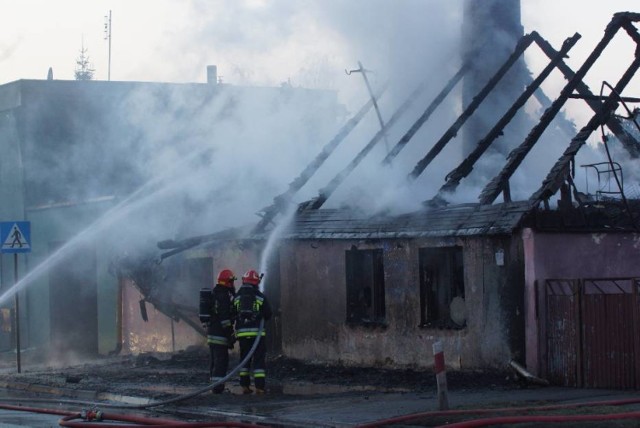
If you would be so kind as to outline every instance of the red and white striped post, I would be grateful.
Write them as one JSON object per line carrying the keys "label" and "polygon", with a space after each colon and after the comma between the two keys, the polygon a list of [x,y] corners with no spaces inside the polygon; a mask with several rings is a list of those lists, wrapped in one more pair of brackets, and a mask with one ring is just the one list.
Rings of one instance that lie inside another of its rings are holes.
{"label": "red and white striped post", "polygon": [[433,343],[432,347],[434,356],[434,365],[436,376],[437,386],[438,406],[439,410],[449,410],[448,399],[448,390],[446,376],[445,363],[442,342],[438,341]]}

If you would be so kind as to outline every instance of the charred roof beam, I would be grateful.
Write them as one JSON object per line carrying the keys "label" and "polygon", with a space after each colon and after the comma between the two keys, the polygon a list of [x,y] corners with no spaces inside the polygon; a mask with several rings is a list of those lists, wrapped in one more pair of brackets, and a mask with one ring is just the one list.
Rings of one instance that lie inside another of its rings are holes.
{"label": "charred roof beam", "polygon": [[500,68],[474,98],[472,101],[457,119],[435,144],[430,150],[416,165],[411,173],[409,174],[408,179],[412,181],[419,177],[425,169],[442,150],[448,143],[452,139],[456,137],[459,130],[467,120],[476,110],[508,71],[522,55],[527,48],[534,42],[533,32],[520,38],[513,52]]}
{"label": "charred roof beam", "polygon": [[505,188],[507,182],[539,139],[548,126],[583,79],[588,71],[593,65],[625,22],[640,20],[640,14],[630,13],[616,13],[606,28],[604,36],[574,76],[565,86],[559,96],[543,114],[539,122],[532,129],[521,145],[512,151],[508,156],[506,165],[485,187],[479,197],[480,204],[491,204]]}
{"label": "charred roof beam", "polygon": [[[588,95],[572,94],[569,98],[577,99],[590,100],[601,102],[604,102],[608,97],[604,96],[594,95]],[[640,98],[634,97],[628,97],[619,97],[619,100],[629,103],[640,103]]]}
{"label": "charred roof beam", "polygon": [[[513,117],[524,101],[521,96],[511,108],[488,134],[485,138],[478,143],[478,147],[455,169],[446,176],[446,182],[429,204],[438,204],[442,199],[445,192],[454,192],[461,180],[470,174],[475,163],[494,140],[500,136],[503,129]],[[562,60],[562,52],[567,53],[563,48],[559,53],[541,36],[537,33],[533,33],[535,42],[548,57],[555,63],[558,70],[562,72],[566,79],[570,80],[575,76],[575,72]],[[623,143],[633,158],[638,157],[640,153],[638,143],[623,127],[618,118],[612,117],[607,121],[607,126]],[[569,98],[583,98],[596,113],[601,107],[600,98],[592,93],[587,85],[581,80],[575,90],[583,95],[572,94]],[[540,78],[544,73],[546,78],[551,70],[545,69],[537,79],[533,81],[523,95],[528,92],[531,85],[536,85],[536,97],[542,97],[543,93],[539,94]],[[570,42],[568,38],[565,43]],[[505,122],[507,115],[509,119]]]}
{"label": "charred roof beam", "polygon": [[307,166],[298,177],[291,182],[287,191],[275,197],[272,205],[264,208],[258,213],[262,217],[254,229],[254,233],[262,232],[266,227],[276,216],[284,211],[297,191],[301,189],[315,173],[337,147],[350,133],[358,124],[375,104],[377,99],[381,97],[389,85],[385,84],[377,95],[372,95],[371,99],[350,119],[345,124],[334,137],[331,141],[324,146],[321,151]]}
{"label": "charred roof beam", "polygon": [[607,98],[602,107],[589,121],[572,140],[569,146],[553,167],[548,175],[543,182],[542,187],[530,197],[531,204],[537,204],[543,201],[547,201],[551,196],[555,194],[567,178],[569,174],[570,168],[569,167],[579,149],[585,144],[588,137],[600,126],[606,123],[611,115],[613,115],[619,104],[617,94],[621,93],[633,77],[640,67],[640,56],[637,56],[616,85],[615,90]]}
{"label": "charred roof beam", "polygon": [[[577,130],[573,122],[568,119],[565,112],[560,111],[557,116],[559,120],[558,123],[559,128],[560,128],[569,135],[575,135]],[[536,90],[535,96],[538,101],[544,109],[548,108],[552,102],[547,96],[542,89]]]}
{"label": "charred roof beam", "polygon": [[[640,151],[639,142],[625,130],[620,121],[617,117],[612,116],[607,122],[606,125],[621,142],[625,148],[629,153],[631,157],[636,158],[640,157]],[[578,97],[583,98],[594,112],[598,112],[601,107],[601,101],[595,96],[584,82],[581,80],[575,88],[579,95],[570,94],[568,98],[574,98]],[[543,38],[539,36],[536,40],[536,42],[549,58],[556,53],[555,49]],[[572,80],[576,73],[565,63],[563,62],[558,65],[558,68],[567,80]],[[633,28],[631,24],[627,23]]]}
{"label": "charred roof beam", "polygon": [[[479,141],[475,148],[468,157],[463,160],[458,167],[449,173],[445,178],[446,182],[440,189],[437,194],[428,204],[437,203],[443,199],[444,193],[449,193],[454,192],[461,180],[470,174],[474,165],[478,160],[498,137],[502,135],[505,128],[525,104],[535,93],[553,70],[557,68],[569,51],[577,42],[582,36],[577,33],[565,40],[560,51],[551,56],[551,60],[538,76],[530,83],[518,98],[482,140]],[[535,40],[541,37],[535,32],[531,34]]]}
{"label": "charred roof beam", "polygon": [[390,165],[393,160],[413,137],[422,126],[425,123],[453,89],[461,80],[464,75],[468,72],[469,68],[468,64],[463,64],[456,74],[449,81],[438,95],[437,95],[424,112],[414,123],[411,127],[401,138],[398,142],[382,161],[382,165]]}
{"label": "charred roof beam", "polygon": [[630,37],[633,39],[637,46],[636,49],[636,56],[640,55],[637,51],[640,51],[640,35],[637,30],[637,29],[632,23],[632,21],[640,21],[638,18],[639,14],[633,14],[636,15],[635,19],[631,18],[625,21],[622,26]]}
{"label": "charred roof beam", "polygon": [[210,234],[192,237],[179,240],[165,240],[157,243],[157,247],[162,250],[170,250],[161,254],[156,263],[160,263],[165,259],[172,256],[205,243],[220,240],[240,239],[247,233],[241,228],[228,228],[221,231]]}
{"label": "charred roof beam", "polygon": [[424,91],[426,87],[425,82],[418,86],[405,101],[394,113],[382,129],[380,129],[361,151],[356,155],[354,159],[329,182],[328,185],[321,189],[317,197],[305,202],[299,204],[299,211],[310,209],[319,209],[366,156],[386,134],[388,129],[392,127]]}

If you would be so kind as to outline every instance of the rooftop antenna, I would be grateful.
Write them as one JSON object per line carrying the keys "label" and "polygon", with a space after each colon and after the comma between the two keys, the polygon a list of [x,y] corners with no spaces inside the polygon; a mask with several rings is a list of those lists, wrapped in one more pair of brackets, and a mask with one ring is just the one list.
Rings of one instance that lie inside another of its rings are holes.
{"label": "rooftop antenna", "polygon": [[112,21],[112,13],[110,9],[108,16],[105,14],[104,33],[104,40],[108,40],[108,81],[110,81],[111,59],[111,49],[112,27],[111,23]]}
{"label": "rooftop antenna", "polygon": [[[369,81],[367,75],[367,74],[373,71],[365,69],[360,61],[358,61],[359,68],[354,70],[345,70],[346,75],[350,75],[353,73],[361,73],[368,91],[378,118],[381,127],[384,131],[385,126],[375,97]],[[389,151],[389,146],[386,134],[386,131],[383,136],[385,143],[385,147],[387,154]]]}

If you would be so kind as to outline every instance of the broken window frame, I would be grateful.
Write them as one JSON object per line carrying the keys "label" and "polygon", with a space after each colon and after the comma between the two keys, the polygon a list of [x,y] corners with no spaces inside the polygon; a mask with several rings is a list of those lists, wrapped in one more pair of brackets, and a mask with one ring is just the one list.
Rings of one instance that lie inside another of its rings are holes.
{"label": "broken window frame", "polygon": [[358,250],[355,246],[345,252],[346,280],[346,323],[352,325],[379,326],[386,326],[385,319],[386,314],[383,253],[383,249],[374,249]]}
{"label": "broken window frame", "polygon": [[420,327],[425,328],[454,329],[462,329],[466,327],[466,319],[462,325],[455,323],[450,315],[450,305],[455,297],[465,298],[464,266],[463,247],[459,246],[449,246],[445,247],[428,247],[419,249],[419,276],[420,298]]}

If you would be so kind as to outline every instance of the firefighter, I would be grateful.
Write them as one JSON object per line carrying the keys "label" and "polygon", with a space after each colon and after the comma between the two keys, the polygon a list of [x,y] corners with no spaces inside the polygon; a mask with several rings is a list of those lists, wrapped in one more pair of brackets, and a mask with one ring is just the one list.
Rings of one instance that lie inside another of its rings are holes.
{"label": "firefighter", "polygon": [[[262,277],[254,270],[249,270],[242,277],[242,285],[238,290],[233,302],[236,319],[235,326],[241,354],[240,360],[243,361],[251,349],[257,336],[261,320],[268,321],[272,315],[272,310],[267,300],[259,288]],[[263,329],[260,340],[253,355],[240,370],[240,384],[245,395],[254,392],[250,387],[251,381],[250,377],[254,378],[256,394],[261,394],[265,393],[266,375],[266,355],[265,330]]]}
{"label": "firefighter", "polygon": [[[210,311],[210,320],[207,327],[207,341],[210,351],[210,379],[212,383],[225,376],[227,372],[229,360],[229,349],[233,348],[235,341],[232,320],[234,319],[233,306],[232,302],[235,295],[234,281],[237,279],[232,271],[227,268],[219,272],[216,284],[212,291],[212,295]],[[223,393],[225,385],[223,383],[213,388],[213,393]]]}

